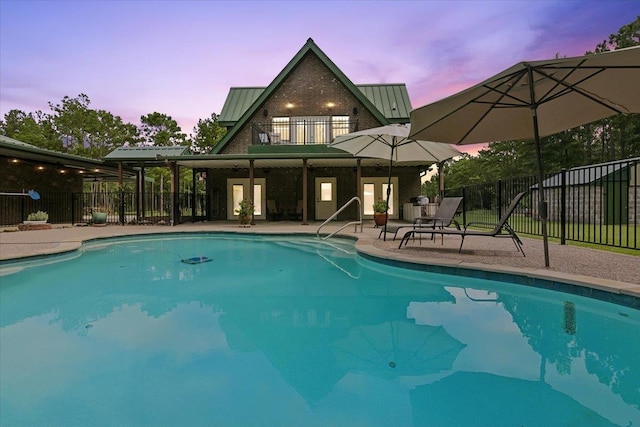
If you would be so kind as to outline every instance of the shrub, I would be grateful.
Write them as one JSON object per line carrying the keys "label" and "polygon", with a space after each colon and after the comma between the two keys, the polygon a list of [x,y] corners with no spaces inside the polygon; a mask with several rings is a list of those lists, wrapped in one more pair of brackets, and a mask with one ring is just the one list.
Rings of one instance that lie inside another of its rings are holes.
{"label": "shrub", "polygon": [[27,216],[27,220],[30,221],[47,221],[48,219],[48,213],[43,211],[36,211],[38,212],[31,213]]}

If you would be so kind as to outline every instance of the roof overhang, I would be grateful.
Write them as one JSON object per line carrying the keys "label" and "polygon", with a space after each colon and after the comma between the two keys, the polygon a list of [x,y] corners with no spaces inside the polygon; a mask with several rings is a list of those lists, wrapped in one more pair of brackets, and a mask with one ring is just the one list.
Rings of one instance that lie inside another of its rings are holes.
{"label": "roof overhang", "polygon": [[[82,174],[84,180],[115,178],[119,177],[119,169],[117,165],[111,165],[107,164],[103,161],[41,148],[5,137],[0,140],[0,156],[2,156],[20,161],[28,161],[34,163],[40,163],[44,165],[51,165],[61,170],[64,169],[74,170]],[[134,178],[137,173],[135,169],[131,168],[123,168],[123,178]]]}
{"label": "roof overhang", "polygon": [[[362,167],[388,167],[389,161],[384,159],[372,158],[357,158],[347,153],[330,155],[285,155],[281,154],[277,155],[250,155],[246,154],[232,155],[203,155],[183,156],[172,158],[166,158],[166,162],[176,162],[179,166],[197,169],[229,169],[248,168],[253,160],[253,168],[299,168],[303,166],[303,162],[306,158],[308,167],[316,168],[321,167],[356,167],[359,159]],[[414,161],[416,162],[406,162],[394,163],[393,167],[418,167],[427,168],[435,162]]]}

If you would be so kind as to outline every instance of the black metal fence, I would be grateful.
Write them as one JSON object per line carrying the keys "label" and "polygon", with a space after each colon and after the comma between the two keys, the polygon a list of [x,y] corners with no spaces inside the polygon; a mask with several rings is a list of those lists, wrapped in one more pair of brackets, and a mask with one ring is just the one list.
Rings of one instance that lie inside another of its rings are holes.
{"label": "black metal fence", "polygon": [[269,122],[251,122],[252,144],[257,145],[287,145],[291,144],[302,145],[329,144],[337,136],[353,132],[358,130],[358,121],[353,119],[348,116],[334,116],[324,119],[316,119],[301,117],[287,117],[275,118]]}
{"label": "black metal fence", "polygon": [[[49,216],[48,222],[52,224],[89,224],[93,222],[93,212],[107,212],[107,223],[129,224],[142,223],[171,223],[171,205],[174,199],[173,194],[169,193],[146,193],[142,194],[133,192],[110,193],[82,193],[42,192],[39,200],[33,200],[28,197],[20,196],[6,196],[0,197],[0,226],[13,226],[24,222],[30,213],[41,211],[47,212]],[[178,193],[176,200],[176,213],[177,221],[197,221],[206,218],[206,199],[204,194],[189,192]]]}
{"label": "black metal fence", "polygon": [[[567,240],[633,249],[640,249],[640,161],[640,157],[626,160],[564,170],[559,173],[546,175],[543,185],[548,207],[548,237],[559,239],[563,245]],[[496,222],[515,195],[522,191],[528,191],[509,221],[516,232],[534,235],[542,235],[538,211],[539,186],[537,177],[524,177],[510,180],[504,180],[447,190],[444,196],[463,196],[461,219],[465,224],[473,221]]]}

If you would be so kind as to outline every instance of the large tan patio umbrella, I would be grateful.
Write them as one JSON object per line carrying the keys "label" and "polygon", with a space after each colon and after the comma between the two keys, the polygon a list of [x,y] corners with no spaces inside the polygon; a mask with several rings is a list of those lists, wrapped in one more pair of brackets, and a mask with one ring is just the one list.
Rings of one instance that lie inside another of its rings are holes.
{"label": "large tan patio umbrella", "polygon": [[547,227],[547,206],[543,185],[543,171],[540,138],[617,114],[640,113],[640,46],[608,52],[577,57],[518,63],[495,76],[457,94],[414,110],[410,113],[412,130],[410,137],[461,145],[504,140],[535,139],[540,189],[538,210],[541,221],[544,246],[545,266],[549,266]]}
{"label": "large tan patio umbrella", "polygon": [[[450,145],[428,141],[423,141],[409,138],[410,126],[403,124],[391,124],[385,126],[368,129],[338,136],[328,146],[348,152],[357,157],[379,158],[389,160],[389,167],[386,203],[388,208],[391,189],[391,179],[392,167],[394,162],[424,161],[425,164],[440,162],[462,154],[456,148]],[[386,240],[386,221],[384,239]]]}

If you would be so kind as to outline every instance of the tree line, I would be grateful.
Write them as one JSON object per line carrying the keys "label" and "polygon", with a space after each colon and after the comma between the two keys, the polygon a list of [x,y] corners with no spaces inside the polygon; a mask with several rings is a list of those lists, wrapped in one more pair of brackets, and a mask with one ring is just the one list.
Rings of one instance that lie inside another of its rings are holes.
{"label": "tree line", "polygon": [[0,134],[43,148],[96,159],[100,159],[116,148],[123,146],[190,146],[192,153],[206,153],[226,134],[226,129],[218,124],[218,115],[213,112],[209,118],[199,120],[190,136],[186,135],[178,124],[171,116],[157,112],[141,116],[139,126],[124,122],[121,118],[105,110],[91,108],[91,102],[87,94],[80,94],[74,98],[66,96],[58,103],[48,102],[51,112],[46,113],[41,111],[27,112],[15,109],[8,112],[0,122]]}

